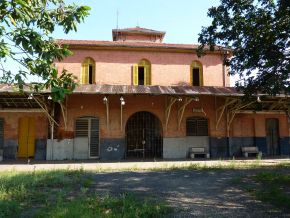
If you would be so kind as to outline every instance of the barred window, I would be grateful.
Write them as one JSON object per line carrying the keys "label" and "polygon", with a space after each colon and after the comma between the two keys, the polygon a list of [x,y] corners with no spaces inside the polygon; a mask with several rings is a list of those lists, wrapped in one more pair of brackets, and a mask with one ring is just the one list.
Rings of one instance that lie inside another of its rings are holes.
{"label": "barred window", "polygon": [[191,118],[187,118],[186,123],[186,135],[189,136],[208,136],[208,120],[204,118],[200,117],[189,117]]}

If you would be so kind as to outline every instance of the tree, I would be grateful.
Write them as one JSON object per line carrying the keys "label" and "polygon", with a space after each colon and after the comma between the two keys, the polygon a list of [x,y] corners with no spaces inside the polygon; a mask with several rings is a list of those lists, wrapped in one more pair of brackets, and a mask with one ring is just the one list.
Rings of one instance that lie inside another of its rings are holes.
{"label": "tree", "polygon": [[225,57],[224,64],[230,67],[230,75],[237,74],[246,81],[244,86],[237,84],[236,85],[243,90],[246,95],[250,95],[258,93],[267,93],[271,95],[282,94],[290,94],[290,33],[290,0],[221,0],[220,6],[210,8],[207,15],[213,19],[211,25],[207,27],[203,27],[199,37],[200,46],[199,50],[201,54],[205,46],[208,45],[212,51],[219,45],[232,49],[232,56]]}
{"label": "tree", "polygon": [[[65,57],[69,56],[71,53],[66,46],[60,47],[51,36],[57,26],[62,27],[64,32],[67,33],[73,30],[76,31],[76,25],[81,22],[89,13],[90,8],[87,6],[78,6],[74,4],[66,5],[63,0],[1,0],[0,5],[0,61],[1,83],[17,84],[21,92],[26,84],[33,90],[37,92],[42,89],[51,89],[53,101],[63,100],[66,94],[71,92],[75,87],[74,76],[64,70],[59,74],[53,64],[55,60],[61,60]],[[20,64],[21,68],[15,72],[5,68],[5,62],[10,61]],[[29,75],[40,77],[44,83],[36,83],[24,84]]]}

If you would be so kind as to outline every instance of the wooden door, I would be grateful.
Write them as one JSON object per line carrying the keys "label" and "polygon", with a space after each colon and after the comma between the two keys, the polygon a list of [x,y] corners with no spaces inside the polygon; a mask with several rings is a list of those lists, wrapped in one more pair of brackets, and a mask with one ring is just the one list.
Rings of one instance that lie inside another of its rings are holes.
{"label": "wooden door", "polygon": [[18,146],[18,157],[23,158],[25,158],[34,157],[35,151],[35,119],[31,117],[22,117],[19,119]]}
{"label": "wooden door", "polygon": [[267,146],[268,154],[271,155],[276,155],[280,154],[279,147],[279,123],[278,119],[274,119],[270,118],[272,119],[266,119],[266,134]]}

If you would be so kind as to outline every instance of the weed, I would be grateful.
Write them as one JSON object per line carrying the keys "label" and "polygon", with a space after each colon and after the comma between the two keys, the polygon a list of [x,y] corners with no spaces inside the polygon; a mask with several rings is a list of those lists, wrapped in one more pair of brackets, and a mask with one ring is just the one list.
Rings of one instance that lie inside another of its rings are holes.
{"label": "weed", "polygon": [[90,217],[159,217],[168,213],[171,209],[163,204],[144,200],[136,199],[133,195],[107,196],[102,198],[96,195],[96,193],[90,191],[93,181],[91,173],[81,169],[77,170],[40,171],[33,171],[33,173],[11,172],[0,173],[0,217]]}
{"label": "weed", "polygon": [[256,188],[252,190],[253,195],[256,196],[259,200],[271,203],[279,207],[286,208],[290,209],[290,197],[289,193],[290,181],[290,174],[286,174],[274,172],[261,172],[254,176],[253,180],[258,184]]}

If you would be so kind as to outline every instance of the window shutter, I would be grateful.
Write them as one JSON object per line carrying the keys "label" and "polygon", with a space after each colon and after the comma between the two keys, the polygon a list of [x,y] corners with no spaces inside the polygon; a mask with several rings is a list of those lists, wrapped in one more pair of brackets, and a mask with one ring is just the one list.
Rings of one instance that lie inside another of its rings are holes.
{"label": "window shutter", "polygon": [[190,85],[193,85],[193,68],[194,67],[190,66]]}
{"label": "window shutter", "polygon": [[83,81],[80,83],[84,84],[88,84],[88,79],[89,65],[86,63],[82,65],[82,72],[81,77],[82,77],[81,81]]}
{"label": "window shutter", "polygon": [[90,125],[91,126],[90,133],[90,157],[95,157],[99,156],[99,119],[93,118],[91,118],[90,121],[91,122]]}
{"label": "window shutter", "polygon": [[95,64],[93,64],[92,67],[93,72],[92,75],[93,76],[92,81],[94,85],[96,82],[96,74],[95,70],[96,72]]}
{"label": "window shutter", "polygon": [[88,125],[89,127],[88,119],[84,119],[80,118],[81,119],[77,119],[75,125],[75,136],[78,137],[88,137],[88,132],[89,128]]}
{"label": "window shutter", "polygon": [[134,65],[133,66],[133,85],[138,85],[138,65],[136,64]]}
{"label": "window shutter", "polygon": [[151,85],[151,69],[150,65],[146,65],[144,68],[145,83],[145,85]]}
{"label": "window shutter", "polygon": [[200,81],[199,82],[200,86],[203,86],[203,74],[202,67],[199,67],[199,75]]}
{"label": "window shutter", "polygon": [[191,117],[193,118],[188,118],[186,122],[186,135],[189,136],[208,136],[208,120],[204,118],[200,117]]}

